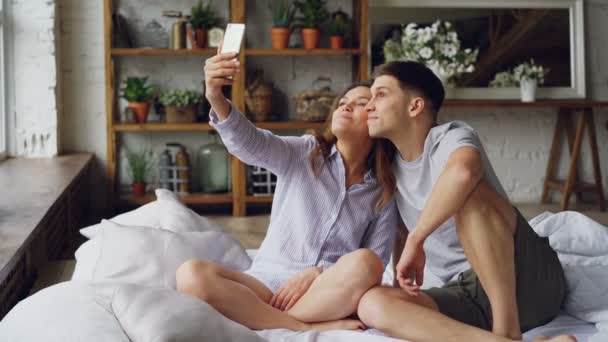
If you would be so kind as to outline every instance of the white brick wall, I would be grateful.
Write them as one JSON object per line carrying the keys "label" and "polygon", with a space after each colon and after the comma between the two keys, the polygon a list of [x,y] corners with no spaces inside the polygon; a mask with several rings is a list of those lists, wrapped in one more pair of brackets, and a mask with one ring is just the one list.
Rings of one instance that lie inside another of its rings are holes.
{"label": "white brick wall", "polygon": [[57,94],[57,83],[55,19],[55,1],[49,0],[14,0],[11,5],[14,40],[13,58],[14,62],[14,105],[16,130],[15,135],[15,147],[11,154],[30,157],[58,155],[59,141]]}
{"label": "white brick wall", "polygon": [[[64,112],[62,116],[63,125],[61,145],[64,150],[86,150],[94,152],[100,160],[100,172],[106,159],[105,108],[104,97],[102,0],[63,0],[60,5],[61,19],[61,40]],[[521,109],[476,108],[470,109],[446,110],[442,119],[464,119],[479,131],[490,158],[500,179],[513,201],[520,202],[537,202],[540,197],[555,120],[554,109]],[[588,92],[593,99],[608,100],[608,67],[604,64],[608,57],[608,37],[603,33],[608,31],[608,4],[600,0],[587,0],[585,13]],[[279,63],[272,63],[272,78],[279,88],[288,87],[293,91],[306,87],[317,70],[317,60],[309,63],[302,59],[287,58]],[[129,61],[131,72],[157,70],[156,77],[177,68],[172,80],[172,85],[181,77],[190,85],[203,79],[195,74],[180,76],[185,72],[178,66],[171,66],[166,58],[149,57]],[[608,115],[608,110],[604,109],[596,113],[597,129],[604,185],[608,189],[608,135],[605,126]],[[157,150],[172,137],[167,135],[146,134],[126,138],[131,143],[149,143]],[[584,141],[582,175],[585,180],[592,180],[590,161],[586,139]],[[187,143],[194,149],[206,141],[205,135],[185,134]],[[567,167],[565,148],[559,174],[564,175]],[[265,57],[252,60],[255,65],[265,66],[269,63]],[[191,65],[194,71],[197,66],[197,60],[186,63],[182,65]],[[262,13],[266,9],[256,5],[254,10]],[[143,6],[136,11],[152,10],[148,7]],[[336,82],[339,87],[345,81],[340,78]],[[176,6],[183,6],[184,1],[180,0]],[[296,74],[299,82],[292,82]],[[264,37],[266,33],[260,31],[259,36]],[[337,67],[345,65],[338,60]]]}

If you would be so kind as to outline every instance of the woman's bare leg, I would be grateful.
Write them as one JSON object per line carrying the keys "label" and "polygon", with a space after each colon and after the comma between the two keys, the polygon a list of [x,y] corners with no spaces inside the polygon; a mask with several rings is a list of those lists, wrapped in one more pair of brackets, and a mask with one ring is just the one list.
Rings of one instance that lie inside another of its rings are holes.
{"label": "woman's bare leg", "polygon": [[368,249],[360,249],[341,257],[335,265],[327,269],[315,280],[307,291],[287,313],[303,322],[314,322],[341,319],[355,313],[360,299],[369,289],[380,284],[383,271],[383,264],[381,259],[372,251]]}
{"label": "woman's bare leg", "polygon": [[345,320],[311,324],[302,322],[279,310],[267,304],[273,293],[256,279],[244,273],[231,270],[207,261],[197,260],[189,260],[180,266],[176,273],[178,291],[194,296],[208,303],[225,316],[254,330],[281,328],[299,331],[306,330],[325,330],[348,329],[352,330],[362,328],[361,322],[354,320]]}

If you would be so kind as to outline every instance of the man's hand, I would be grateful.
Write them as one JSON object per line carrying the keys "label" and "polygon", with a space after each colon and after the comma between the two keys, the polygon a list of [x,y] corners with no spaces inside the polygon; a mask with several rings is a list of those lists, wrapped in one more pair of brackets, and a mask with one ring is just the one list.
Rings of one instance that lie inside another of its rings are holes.
{"label": "man's hand", "polygon": [[274,294],[269,303],[272,306],[283,311],[289,310],[302,296],[309,288],[315,279],[321,274],[321,270],[317,267],[311,267],[296,275],[290,279]]}
{"label": "man's hand", "polygon": [[396,268],[397,278],[401,288],[402,288],[412,296],[417,296],[423,283],[424,271],[426,256],[423,247],[423,241],[419,241],[414,238],[414,234],[410,234],[407,239],[403,251]]}

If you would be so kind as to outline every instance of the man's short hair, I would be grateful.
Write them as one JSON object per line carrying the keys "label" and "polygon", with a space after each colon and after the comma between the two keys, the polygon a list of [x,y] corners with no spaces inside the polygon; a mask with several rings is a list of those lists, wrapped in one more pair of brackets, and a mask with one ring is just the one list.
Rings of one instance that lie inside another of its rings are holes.
{"label": "man's short hair", "polygon": [[401,88],[405,90],[413,91],[424,97],[427,103],[426,107],[432,115],[433,123],[437,122],[437,115],[443,103],[445,96],[445,90],[439,78],[427,67],[423,64],[411,61],[395,61],[380,65],[375,69],[373,77],[375,78],[386,75],[394,77],[398,80]]}

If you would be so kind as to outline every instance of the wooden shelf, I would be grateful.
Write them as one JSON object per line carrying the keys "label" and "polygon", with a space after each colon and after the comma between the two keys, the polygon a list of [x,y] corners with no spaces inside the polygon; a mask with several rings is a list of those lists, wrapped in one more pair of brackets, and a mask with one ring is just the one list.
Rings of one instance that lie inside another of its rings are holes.
{"label": "wooden shelf", "polygon": [[217,53],[217,49],[213,48],[197,49],[178,49],[180,50],[172,49],[144,48],[111,48],[111,55],[116,56],[211,56]]}
{"label": "wooden shelf", "polygon": [[346,56],[361,55],[361,49],[310,49],[290,48],[285,49],[245,49],[245,55],[254,56]]}
{"label": "wooden shelf", "polygon": [[[288,49],[244,49],[245,55],[256,56],[346,56],[361,55],[361,49],[330,49],[326,48],[316,49],[286,48]],[[110,53],[114,56],[211,56],[216,54],[217,48],[191,49],[170,49],[148,48],[112,48]]]}
{"label": "wooden shelf", "polygon": [[255,123],[257,127],[270,130],[274,130],[307,129],[318,129],[323,128],[324,122],[318,122],[296,121],[279,121],[275,122],[261,122]]}
{"label": "wooden shelf", "polygon": [[245,198],[246,203],[272,203],[273,200],[273,196],[271,195],[269,196],[246,196],[246,200]]}
{"label": "wooden shelf", "polygon": [[[152,131],[210,131],[214,129],[207,123],[183,123],[179,124],[173,123],[148,123],[144,124],[113,124],[113,130],[119,132]],[[323,127],[324,123],[320,122],[292,121],[280,121],[276,122],[262,122],[256,123],[256,126],[264,129],[273,130],[286,130],[319,129]]]}
{"label": "wooden shelf", "polygon": [[[182,203],[187,204],[232,204],[232,197],[231,193],[214,194],[192,193],[185,195],[178,195],[178,197]],[[120,200],[125,203],[135,205],[142,205],[156,200],[156,196],[153,194],[147,194],[143,196],[134,196],[131,194],[125,194],[120,196]]]}
{"label": "wooden shelf", "polygon": [[173,123],[146,123],[144,124],[114,124],[113,127],[114,131],[121,131],[125,132],[134,131],[209,131],[213,129],[208,123],[179,123],[181,124]]}
{"label": "wooden shelf", "polygon": [[604,101],[591,101],[584,99],[545,99],[532,102],[523,102],[519,100],[481,99],[464,99],[460,100],[456,99],[449,99],[444,101],[444,107],[472,107],[477,106],[500,107],[551,107],[570,108],[593,107],[597,107],[608,106],[608,102]]}

